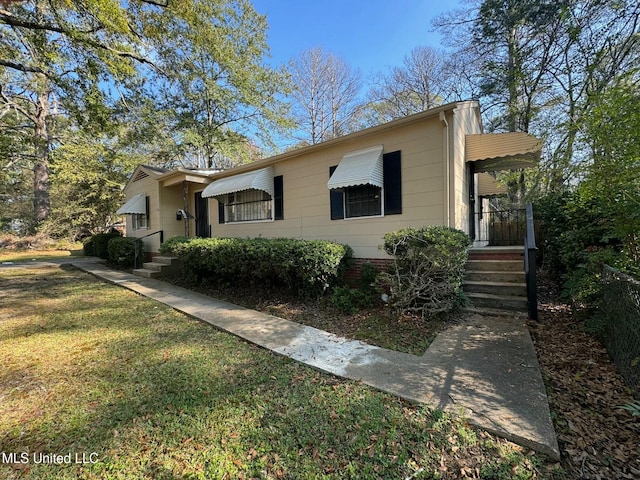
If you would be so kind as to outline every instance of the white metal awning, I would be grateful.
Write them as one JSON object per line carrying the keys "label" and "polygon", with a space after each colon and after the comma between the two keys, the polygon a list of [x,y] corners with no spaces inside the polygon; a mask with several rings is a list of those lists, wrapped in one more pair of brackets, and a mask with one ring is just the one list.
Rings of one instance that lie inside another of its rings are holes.
{"label": "white metal awning", "polygon": [[353,186],[370,184],[379,187],[383,187],[383,145],[373,147],[349,153],[345,155],[331,176],[327,184],[329,189],[338,189]]}
{"label": "white metal awning", "polygon": [[465,162],[474,162],[476,172],[484,172],[525,168],[533,166],[540,160],[542,148],[542,140],[522,132],[510,132],[506,133],[486,134],[470,134],[465,136]]}
{"label": "white metal awning", "polygon": [[216,180],[207,186],[202,193],[202,197],[215,197],[236,192],[253,189],[265,191],[273,197],[274,193],[274,176],[272,167],[267,167],[262,169],[244,173]]}
{"label": "white metal awning", "polygon": [[116,214],[120,215],[129,214],[146,214],[146,196],[143,192],[143,194],[138,194],[134,196],[126,202],[117,210]]}

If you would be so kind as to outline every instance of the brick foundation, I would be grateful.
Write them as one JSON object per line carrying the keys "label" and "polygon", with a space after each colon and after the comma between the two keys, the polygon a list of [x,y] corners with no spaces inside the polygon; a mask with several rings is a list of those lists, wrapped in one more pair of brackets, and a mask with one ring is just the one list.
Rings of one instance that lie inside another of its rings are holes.
{"label": "brick foundation", "polygon": [[366,258],[354,258],[351,266],[350,266],[345,273],[344,277],[348,284],[353,285],[357,285],[361,277],[361,268],[363,264],[367,263],[371,264],[381,271],[384,270],[392,264],[392,259]]}

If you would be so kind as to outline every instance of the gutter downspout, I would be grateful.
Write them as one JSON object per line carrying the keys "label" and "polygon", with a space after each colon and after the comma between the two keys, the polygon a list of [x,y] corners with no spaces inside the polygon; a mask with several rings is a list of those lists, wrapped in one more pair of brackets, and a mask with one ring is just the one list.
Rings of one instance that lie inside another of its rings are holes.
{"label": "gutter downspout", "polygon": [[444,186],[445,194],[445,226],[451,227],[451,211],[450,188],[451,181],[450,176],[450,160],[449,131],[449,125],[446,119],[445,111],[441,111],[439,114],[439,119],[443,128],[443,155],[445,178]]}

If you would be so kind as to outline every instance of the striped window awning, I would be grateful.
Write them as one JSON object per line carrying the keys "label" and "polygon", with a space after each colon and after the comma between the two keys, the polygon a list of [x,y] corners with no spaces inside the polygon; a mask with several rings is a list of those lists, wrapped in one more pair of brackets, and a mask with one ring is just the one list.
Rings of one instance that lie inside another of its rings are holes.
{"label": "striped window awning", "polygon": [[119,208],[116,213],[119,215],[132,214],[146,214],[147,210],[146,205],[146,196],[144,193],[135,195]]}
{"label": "striped window awning", "polygon": [[274,193],[274,182],[273,167],[267,167],[262,169],[244,173],[220,179],[214,181],[205,188],[202,193],[202,197],[216,197],[231,193],[254,189],[264,191],[268,193],[273,197]]}
{"label": "striped window awning", "polygon": [[328,181],[327,185],[330,190],[339,189],[360,185],[372,185],[383,188],[383,145],[373,147],[349,153],[344,156]]}
{"label": "striped window awning", "polygon": [[509,132],[507,133],[485,134],[470,134],[465,136],[465,162],[474,162],[475,172],[487,172],[503,170],[509,170],[534,166],[539,162],[542,150],[542,140],[522,132]]}

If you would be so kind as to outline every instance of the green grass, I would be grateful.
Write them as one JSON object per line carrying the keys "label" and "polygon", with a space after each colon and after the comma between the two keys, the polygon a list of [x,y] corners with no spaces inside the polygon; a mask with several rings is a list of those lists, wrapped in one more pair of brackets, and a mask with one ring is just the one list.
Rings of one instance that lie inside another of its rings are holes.
{"label": "green grass", "polygon": [[[299,479],[344,478],[460,478],[464,472],[484,472],[482,478],[543,478],[547,468],[542,459],[438,411],[411,404],[356,383],[321,373],[187,317],[163,305],[74,270],[52,267],[39,269],[2,268],[0,276],[0,452],[27,452],[31,461],[25,464],[0,463],[0,478],[68,479],[283,478]],[[31,460],[33,452],[83,457],[97,462],[83,464],[36,464]]]}
{"label": "green grass", "polygon": [[77,249],[67,250],[58,249],[42,250],[24,250],[0,249],[0,263],[5,262],[19,262],[42,261],[55,260],[69,257],[80,257],[84,255],[81,246]]}

